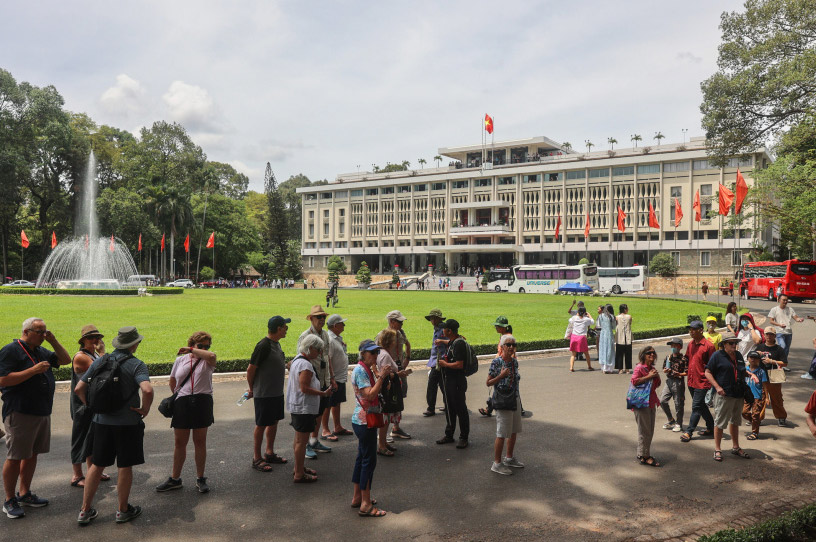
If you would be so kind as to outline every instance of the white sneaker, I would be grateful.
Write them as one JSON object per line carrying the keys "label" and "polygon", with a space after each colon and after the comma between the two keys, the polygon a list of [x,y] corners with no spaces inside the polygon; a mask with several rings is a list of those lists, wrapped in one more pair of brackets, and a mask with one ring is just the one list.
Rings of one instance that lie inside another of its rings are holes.
{"label": "white sneaker", "polygon": [[661,427],[664,429],[671,429],[675,427],[676,423],[672,422],[667,422]]}
{"label": "white sneaker", "polygon": [[805,373],[801,375],[800,378],[805,379],[812,380],[814,379],[809,373]]}
{"label": "white sneaker", "polygon": [[389,443],[394,443],[394,437],[389,433],[386,437],[386,442]]}
{"label": "white sneaker", "polygon": [[502,463],[496,463],[494,462],[491,467],[491,471],[503,475],[512,475],[513,471],[508,467]]}
{"label": "white sneaker", "polygon": [[672,428],[673,433],[674,432],[682,432],[682,426],[678,424]]}
{"label": "white sneaker", "polygon": [[508,467],[517,468],[524,468],[524,464],[520,462],[517,458],[513,457],[508,458],[506,456],[503,460],[503,464]]}

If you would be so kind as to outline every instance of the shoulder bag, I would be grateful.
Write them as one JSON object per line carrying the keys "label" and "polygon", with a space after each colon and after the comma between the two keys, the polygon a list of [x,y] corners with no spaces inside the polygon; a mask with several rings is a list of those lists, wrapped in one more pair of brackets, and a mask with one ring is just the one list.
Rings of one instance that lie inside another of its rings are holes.
{"label": "shoulder bag", "polygon": [[649,381],[639,386],[636,386],[630,382],[630,383],[626,398],[626,409],[633,409],[648,408],[653,379],[650,379]]}
{"label": "shoulder bag", "polygon": [[779,364],[774,364],[774,368],[767,371],[768,375],[769,383],[776,384],[786,383],[786,374],[784,370],[777,365]]}
{"label": "shoulder bag", "polygon": [[[366,424],[368,428],[380,428],[385,426],[385,422],[381,407],[378,399],[370,402],[366,401],[370,406],[366,407],[361,400],[359,393],[355,393],[355,398],[360,406],[366,414]],[[367,374],[372,387],[374,384],[375,380],[372,372],[364,363],[360,362],[359,365],[361,365]]]}
{"label": "shoulder bag", "polygon": [[158,411],[166,418],[172,418],[174,414],[174,404],[178,394],[178,392],[187,382],[191,377],[201,360],[200,358],[192,367],[189,373],[171,396],[167,397],[161,401],[158,407]]}

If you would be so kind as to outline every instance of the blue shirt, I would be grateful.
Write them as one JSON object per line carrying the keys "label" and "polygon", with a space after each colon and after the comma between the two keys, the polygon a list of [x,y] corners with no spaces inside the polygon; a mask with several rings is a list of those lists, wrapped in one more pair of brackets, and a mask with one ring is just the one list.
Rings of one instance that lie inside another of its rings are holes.
{"label": "blue shirt", "polygon": [[52,369],[60,365],[56,354],[42,347],[32,348],[21,340],[16,340],[0,349],[0,376],[5,377],[12,373],[21,372],[42,361],[48,361],[51,366],[45,373],[35,375],[25,381],[13,386],[8,386],[1,388],[3,405],[1,418],[5,419],[12,411],[30,415],[49,416],[52,410],[55,387],[55,381]]}
{"label": "blue shirt", "polygon": [[[141,402],[138,389],[141,382],[149,382],[149,371],[144,362],[132,356],[120,364],[120,370],[122,375],[123,391],[126,396],[132,394],[130,400],[120,409],[112,413],[102,413],[94,414],[93,421],[99,424],[120,426],[141,424],[142,416],[129,407],[134,407],[138,408]],[[108,357],[102,356],[94,361],[80,380],[88,384],[88,380],[98,370],[100,363],[105,361]],[[130,354],[128,350],[117,349],[112,353],[120,357]],[[134,385],[136,389],[134,394]]]}
{"label": "blue shirt", "polygon": [[[769,382],[766,372],[761,366],[754,370],[749,367],[745,367],[748,374],[745,380],[755,399],[759,399],[762,397],[763,387],[763,382]],[[750,377],[750,373],[756,375],[759,381],[758,383],[754,383]]]}
{"label": "blue shirt", "polygon": [[358,363],[354,368],[351,377],[352,384],[355,389],[355,408],[352,417],[352,423],[359,425],[367,426],[366,415],[361,406],[359,397],[356,391],[368,387],[372,385],[365,369]]}
{"label": "blue shirt", "polygon": [[436,367],[438,359],[439,351],[439,347],[436,343],[436,340],[443,338],[443,330],[440,326],[436,326],[434,330],[432,341],[432,345],[428,362],[427,366],[432,368]]}

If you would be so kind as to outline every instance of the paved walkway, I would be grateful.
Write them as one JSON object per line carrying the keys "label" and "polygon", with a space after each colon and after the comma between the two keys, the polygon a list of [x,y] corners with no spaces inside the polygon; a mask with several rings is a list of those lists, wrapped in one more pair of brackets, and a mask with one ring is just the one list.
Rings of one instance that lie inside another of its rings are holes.
{"label": "paved walkway", "polygon": [[[803,408],[815,385],[798,377],[810,362],[816,326],[810,321],[797,326],[792,357],[793,372],[784,388],[790,426],[778,428],[769,410],[758,441],[741,443],[753,457],[746,461],[726,454],[722,464],[712,461],[713,441],[699,438],[683,445],[676,433],[659,429],[664,420],[660,411],[652,452],[665,464],[660,470],[640,466],[635,460],[636,428],[632,414],[624,408],[628,377],[583,371],[568,373],[566,356],[556,355],[521,360],[523,402],[534,417],[525,419],[516,454],[527,466],[508,478],[490,472],[496,418],[485,419],[475,412],[487,396],[485,365],[469,381],[468,403],[471,409],[471,446],[465,451],[433,443],[443,433],[444,415],[423,419],[426,371],[412,374],[403,427],[415,438],[397,443],[397,457],[379,457],[372,492],[389,515],[383,519],[359,518],[349,505],[356,439],[347,436],[308,466],[319,470],[319,482],[311,485],[293,485],[290,466],[275,466],[274,472],[265,474],[250,470],[253,413],[251,403],[238,408],[235,403],[245,387],[241,381],[226,381],[215,384],[216,423],[211,429],[207,472],[213,492],[200,496],[195,490],[191,446],[183,475],[185,489],[157,495],[152,488],[168,476],[172,459],[172,436],[168,421],[154,410],[146,420],[147,464],[136,468],[132,502],[145,508],[142,517],[127,525],[114,524],[115,493],[113,483],[103,484],[96,504],[101,516],[84,531],[75,524],[82,491],[70,487],[68,394],[56,393],[51,453],[42,457],[34,483],[34,491],[52,501],[48,508],[27,510],[27,517],[17,521],[0,518],[4,540],[64,540],[85,539],[215,541],[282,539],[347,540],[365,537],[392,540],[494,540],[498,539],[605,540],[691,538],[735,522],[812,500],[814,440],[806,428]],[[291,459],[292,431],[288,425],[282,425],[275,451]],[[157,391],[157,402],[169,393],[163,381]],[[351,402],[345,404],[343,422],[348,428]],[[816,307],[796,304],[797,311],[815,313]],[[668,347],[657,345],[661,356]]]}

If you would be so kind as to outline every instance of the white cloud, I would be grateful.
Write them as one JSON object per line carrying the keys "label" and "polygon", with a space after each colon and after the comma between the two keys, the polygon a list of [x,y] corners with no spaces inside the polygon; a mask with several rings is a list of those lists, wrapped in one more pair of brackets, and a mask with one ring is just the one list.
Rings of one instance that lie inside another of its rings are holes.
{"label": "white cloud", "polygon": [[239,160],[233,160],[228,163],[237,171],[245,175],[249,178],[253,185],[257,184],[258,180],[262,186],[262,183],[265,169],[253,168],[247,165],[243,162]]}
{"label": "white cloud", "polygon": [[703,61],[702,57],[697,56],[692,53],[688,51],[684,51],[677,54],[677,59],[684,62],[689,63],[698,64]]}
{"label": "white cloud", "polygon": [[171,83],[167,91],[162,97],[171,119],[180,123],[191,131],[219,132],[223,131],[223,124],[220,119],[221,115],[208,91],[204,88],[178,80]]}
{"label": "white cloud", "polygon": [[132,115],[138,115],[144,112],[147,107],[147,92],[143,85],[138,81],[125,74],[119,74],[116,78],[116,84],[104,91],[99,100],[101,107],[107,112],[116,116],[125,117]]}

